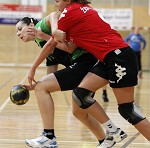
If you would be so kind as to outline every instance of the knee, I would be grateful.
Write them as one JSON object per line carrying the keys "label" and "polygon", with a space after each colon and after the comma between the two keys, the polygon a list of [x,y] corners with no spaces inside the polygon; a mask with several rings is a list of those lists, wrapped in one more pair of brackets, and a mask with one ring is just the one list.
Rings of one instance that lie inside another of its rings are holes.
{"label": "knee", "polygon": [[34,92],[38,92],[44,90],[44,87],[42,86],[44,86],[42,82],[38,82],[35,86],[34,90],[36,91]]}
{"label": "knee", "polygon": [[134,102],[132,102],[128,103],[120,104],[118,108],[120,115],[130,123],[133,125],[134,125],[145,119],[145,118],[142,114],[133,103]]}
{"label": "knee", "polygon": [[89,107],[94,103],[95,103],[95,100],[93,99],[94,93],[89,90],[82,88],[78,87],[74,89],[72,94],[72,98],[73,98],[75,102],[80,108],[85,109]]}
{"label": "knee", "polygon": [[38,91],[42,92],[40,91],[45,91],[49,92],[49,88],[51,83],[48,82],[48,76],[46,75],[47,76],[43,76],[36,84],[34,90],[35,88],[35,92],[40,92]]}

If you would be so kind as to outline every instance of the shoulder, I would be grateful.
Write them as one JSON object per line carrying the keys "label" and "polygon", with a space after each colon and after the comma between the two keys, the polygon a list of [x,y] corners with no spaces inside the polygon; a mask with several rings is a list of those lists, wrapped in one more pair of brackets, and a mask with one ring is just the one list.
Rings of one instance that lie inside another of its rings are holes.
{"label": "shoulder", "polygon": [[144,35],[142,34],[139,35],[144,38]]}
{"label": "shoulder", "polygon": [[61,14],[59,19],[64,18],[67,16],[68,19],[68,16],[70,20],[71,17],[78,16],[79,11],[80,9],[80,5],[79,5],[75,3],[76,4],[72,4],[66,7]]}
{"label": "shoulder", "polygon": [[47,16],[48,20],[50,17],[59,17],[60,15],[60,13],[58,12],[52,12]]}
{"label": "shoulder", "polygon": [[128,36],[129,37],[133,36],[135,34],[133,33],[129,33]]}
{"label": "shoulder", "polygon": [[43,18],[40,20],[39,21],[35,26],[42,26],[40,25],[44,22],[45,18]]}
{"label": "shoulder", "polygon": [[48,15],[44,18],[47,24],[48,21],[49,22],[50,15]]}
{"label": "shoulder", "polygon": [[50,15],[48,15],[44,18],[43,19],[43,24],[49,27],[50,27]]}
{"label": "shoulder", "polygon": [[46,15],[46,21],[50,23],[51,18],[52,19],[59,18],[61,13],[59,12],[54,12],[50,13],[47,17]]}

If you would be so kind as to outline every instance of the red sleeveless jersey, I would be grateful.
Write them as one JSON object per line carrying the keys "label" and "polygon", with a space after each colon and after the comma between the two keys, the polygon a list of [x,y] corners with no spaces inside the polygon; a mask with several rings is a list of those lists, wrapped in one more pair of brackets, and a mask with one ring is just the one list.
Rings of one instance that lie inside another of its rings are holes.
{"label": "red sleeveless jersey", "polygon": [[98,14],[98,12],[88,5],[82,5],[78,3],[74,3],[66,7],[62,13],[58,22],[58,29],[62,30],[62,31],[66,32],[67,36],[67,41],[75,44],[90,52],[94,55],[102,62],[104,58],[107,53],[113,50],[123,48],[128,46],[128,44],[124,41],[119,33],[111,28],[109,24],[107,23],[103,17]]}

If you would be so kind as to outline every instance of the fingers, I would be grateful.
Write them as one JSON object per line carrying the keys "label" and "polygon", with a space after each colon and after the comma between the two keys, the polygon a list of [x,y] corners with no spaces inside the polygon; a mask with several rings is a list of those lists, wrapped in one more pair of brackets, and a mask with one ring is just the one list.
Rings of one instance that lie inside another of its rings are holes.
{"label": "fingers", "polygon": [[36,36],[37,32],[38,31],[34,28],[30,28],[32,27],[28,28],[26,32],[29,34],[27,35]]}
{"label": "fingers", "polygon": [[56,42],[61,43],[65,41],[66,41],[66,33],[61,30],[56,30],[54,33],[54,38]]}
{"label": "fingers", "polygon": [[21,85],[26,88],[30,91],[31,89],[29,85],[23,84]]}
{"label": "fingers", "polygon": [[28,81],[31,88],[32,86],[32,79],[28,77]]}
{"label": "fingers", "polygon": [[31,89],[33,86],[33,82],[36,83],[38,82],[36,80],[31,78],[32,77],[28,77],[28,81]]}
{"label": "fingers", "polygon": [[33,82],[37,83],[37,81],[33,79]]}
{"label": "fingers", "polygon": [[27,88],[29,92],[30,91],[34,90],[35,86],[36,86],[37,82],[33,84],[32,87],[29,85],[25,84],[21,84],[22,86]]}

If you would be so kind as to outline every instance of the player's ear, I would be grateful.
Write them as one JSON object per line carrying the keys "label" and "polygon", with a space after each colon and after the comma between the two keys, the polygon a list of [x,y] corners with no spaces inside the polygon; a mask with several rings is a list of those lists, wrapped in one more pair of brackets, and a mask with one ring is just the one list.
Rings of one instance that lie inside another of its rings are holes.
{"label": "player's ear", "polygon": [[30,27],[34,27],[35,26],[33,20],[33,18],[29,18],[30,20]]}
{"label": "player's ear", "polygon": [[70,4],[75,1],[73,0],[66,0],[67,3]]}
{"label": "player's ear", "polygon": [[31,22],[30,25],[30,27],[34,27],[35,26],[34,23]]}

